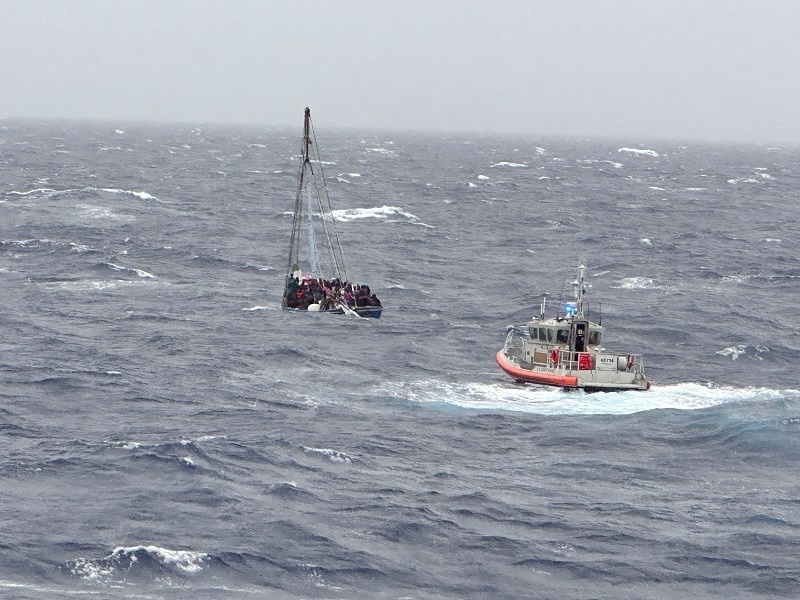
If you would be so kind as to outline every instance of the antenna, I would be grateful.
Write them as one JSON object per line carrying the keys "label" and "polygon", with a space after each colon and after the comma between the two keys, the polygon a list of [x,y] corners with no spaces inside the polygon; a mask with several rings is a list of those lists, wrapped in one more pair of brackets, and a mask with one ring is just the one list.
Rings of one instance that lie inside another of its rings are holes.
{"label": "antenna", "polygon": [[578,279],[573,283],[575,300],[577,305],[577,314],[582,320],[584,317],[584,308],[583,306],[586,289],[584,283],[586,266],[585,265],[585,260],[581,259],[578,269]]}
{"label": "antenna", "polygon": [[559,294],[559,299],[558,304],[559,308],[557,310],[556,316],[556,320],[560,322],[562,320],[560,317],[561,306],[563,305],[563,301],[564,283],[566,283],[562,281],[562,285],[561,290]]}

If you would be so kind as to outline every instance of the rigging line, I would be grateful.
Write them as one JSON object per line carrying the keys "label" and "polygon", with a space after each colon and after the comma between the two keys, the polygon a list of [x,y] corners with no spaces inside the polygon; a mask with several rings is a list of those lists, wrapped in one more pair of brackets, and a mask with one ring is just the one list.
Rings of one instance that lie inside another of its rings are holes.
{"label": "rigging line", "polygon": [[[319,152],[314,130],[312,122],[310,125],[310,132],[314,139],[314,151],[315,157],[319,165],[319,181],[315,178],[315,186],[317,190],[318,197],[324,230],[328,240],[328,248],[331,255],[331,261],[336,272],[336,276],[341,279],[341,270],[346,267],[344,260],[344,255],[338,235],[333,216],[333,210],[327,190],[322,162]],[[330,228],[324,218],[326,214],[330,216]],[[336,239],[332,239],[330,231],[332,229]],[[323,202],[324,198],[327,202],[327,212]],[[320,186],[322,190],[320,193]]]}
{"label": "rigging line", "polygon": [[323,229],[327,242],[326,246],[328,251],[330,261],[337,278],[341,277],[340,269],[334,249],[334,242],[331,238],[328,220],[332,223],[333,222],[333,218],[332,214],[326,212],[322,202],[318,183],[315,179],[315,186]]}
{"label": "rigging line", "polygon": [[[324,234],[327,241],[326,248],[330,262],[330,267],[336,277],[341,279],[341,267],[337,259],[334,246],[334,242],[331,238],[328,225],[326,218],[326,210],[322,200],[322,195],[320,191],[320,183],[323,190],[325,189],[325,185],[324,178],[321,178],[321,173],[319,174],[314,171],[313,163],[309,162],[309,167],[312,175],[311,179],[315,191],[320,214],[320,218],[322,225]],[[309,206],[309,222],[313,221],[313,214],[311,214],[311,206]],[[319,164],[321,161],[317,152],[315,158]],[[333,218],[330,214],[331,223]]]}
{"label": "rigging line", "polygon": [[306,187],[304,201],[308,206],[308,237],[309,259],[311,271],[311,275],[316,278],[321,276],[321,271],[313,219],[312,192],[311,187]]}
{"label": "rigging line", "polygon": [[313,138],[314,144],[314,152],[316,153],[320,168],[320,173],[322,177],[325,198],[327,202],[329,212],[331,215],[331,223],[335,238],[336,238],[336,247],[338,248],[339,258],[344,269],[345,276],[345,280],[351,280],[352,278],[349,266],[346,261],[342,248],[340,237],[332,214],[333,210],[328,193],[327,188],[324,183],[324,172],[318,152],[318,145],[313,124],[309,116],[310,133]]}
{"label": "rigging line", "polygon": [[289,263],[287,267],[284,294],[285,298],[288,287],[289,276],[292,272],[294,264],[299,260],[300,230],[302,226],[302,218],[303,190],[305,183],[305,154],[303,151],[304,157],[304,161],[301,163],[298,176],[298,189],[295,201],[292,232],[290,242],[290,248]]}

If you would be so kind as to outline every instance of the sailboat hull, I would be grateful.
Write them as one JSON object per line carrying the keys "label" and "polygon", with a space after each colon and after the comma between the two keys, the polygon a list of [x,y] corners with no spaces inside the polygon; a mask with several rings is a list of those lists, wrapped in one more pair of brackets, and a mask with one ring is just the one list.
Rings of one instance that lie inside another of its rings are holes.
{"label": "sailboat hull", "polygon": [[[350,309],[352,311],[362,318],[380,318],[382,311],[382,307],[378,306],[369,306],[367,307],[354,307]],[[320,314],[331,314],[340,315],[345,314],[343,308],[337,308],[328,310],[310,311],[306,309],[285,307],[285,306],[281,308],[285,311],[303,313],[313,312]]]}

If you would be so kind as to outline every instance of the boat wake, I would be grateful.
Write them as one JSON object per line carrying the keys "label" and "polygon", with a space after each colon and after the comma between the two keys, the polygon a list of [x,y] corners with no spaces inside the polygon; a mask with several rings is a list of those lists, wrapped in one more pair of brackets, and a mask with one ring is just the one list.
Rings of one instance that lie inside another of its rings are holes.
{"label": "boat wake", "polygon": [[511,383],[505,384],[466,383],[461,384],[430,380],[414,382],[390,384],[381,390],[395,398],[418,403],[454,407],[478,411],[507,411],[546,415],[624,415],[659,409],[698,410],[731,403],[763,402],[790,399],[800,399],[800,390],[780,390],[753,387],[741,388],[695,383],[684,383],[653,387],[645,395],[639,391],[628,391],[593,393]]}

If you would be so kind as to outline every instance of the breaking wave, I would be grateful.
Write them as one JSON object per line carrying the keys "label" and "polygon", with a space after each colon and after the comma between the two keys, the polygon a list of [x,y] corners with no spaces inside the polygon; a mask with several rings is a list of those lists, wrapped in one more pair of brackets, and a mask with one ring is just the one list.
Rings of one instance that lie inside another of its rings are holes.
{"label": "breaking wave", "polygon": [[13,190],[2,193],[7,196],[34,196],[39,195],[47,197],[55,197],[60,195],[85,194],[96,194],[103,193],[134,196],[142,200],[153,201],[162,203],[166,203],[147,192],[143,191],[127,190],[115,188],[108,188],[86,187],[84,188],[78,188],[61,190],[57,190],[50,188],[37,188],[26,191],[19,191]]}
{"label": "breaking wave", "polygon": [[323,456],[332,462],[337,462],[349,464],[353,461],[352,457],[343,452],[331,449],[303,447],[304,451],[309,454],[318,454]]}
{"label": "breaking wave", "polygon": [[647,149],[640,149],[634,148],[625,147],[618,149],[618,153],[628,153],[637,155],[657,157],[660,155],[656,151]]}
{"label": "breaking wave", "polygon": [[716,354],[728,357],[735,361],[742,357],[743,357],[755,360],[763,360],[765,355],[766,355],[771,351],[768,347],[761,345],[737,345],[735,346],[727,347],[722,350],[716,351]]}
{"label": "breaking wave", "polygon": [[107,263],[107,266],[113,270],[121,272],[130,274],[134,274],[139,277],[144,278],[151,279],[155,279],[155,276],[143,270],[137,268],[121,266],[113,263]]}
{"label": "breaking wave", "polygon": [[528,165],[523,163],[518,163],[503,161],[496,163],[491,165],[492,168],[497,167],[525,168],[528,168]]}
{"label": "breaking wave", "polygon": [[434,227],[422,222],[417,216],[405,211],[401,207],[383,205],[382,207],[345,209],[333,210],[332,215],[335,220],[342,222],[348,222],[371,218],[395,222],[399,221],[396,217],[400,217],[407,222],[430,228]]}
{"label": "breaking wave", "polygon": [[137,568],[155,567],[159,571],[163,571],[187,574],[193,574],[202,570],[204,562],[209,556],[205,553],[183,550],[170,550],[151,545],[147,546],[140,545],[129,547],[117,547],[110,555],[98,559],[80,558],[66,563],[70,573],[85,580],[105,580],[111,578],[117,573],[121,571],[126,574]]}

